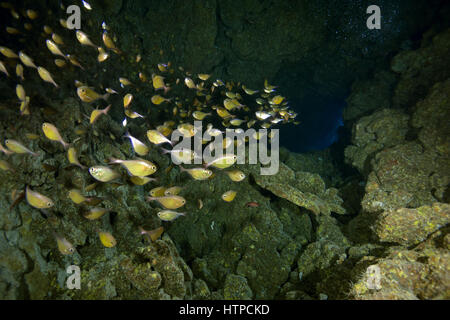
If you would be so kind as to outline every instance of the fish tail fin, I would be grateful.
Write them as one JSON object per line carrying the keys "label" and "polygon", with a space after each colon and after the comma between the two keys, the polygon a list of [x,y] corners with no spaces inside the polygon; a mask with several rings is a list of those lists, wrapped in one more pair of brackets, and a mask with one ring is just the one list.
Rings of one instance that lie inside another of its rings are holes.
{"label": "fish tail fin", "polygon": [[171,151],[162,147],[159,148],[162,150],[162,154],[166,154],[171,152]]}
{"label": "fish tail fin", "polygon": [[[111,104],[109,105],[104,109],[103,108],[103,113],[106,115],[109,111],[112,105]],[[108,96],[111,94],[107,93]]]}
{"label": "fish tail fin", "polygon": [[111,157],[108,159],[108,163],[111,164],[119,164],[123,161],[122,160],[114,158],[115,157]]}
{"label": "fish tail fin", "polygon": [[141,235],[146,234],[146,230],[144,230],[142,226],[139,226],[138,228]]}

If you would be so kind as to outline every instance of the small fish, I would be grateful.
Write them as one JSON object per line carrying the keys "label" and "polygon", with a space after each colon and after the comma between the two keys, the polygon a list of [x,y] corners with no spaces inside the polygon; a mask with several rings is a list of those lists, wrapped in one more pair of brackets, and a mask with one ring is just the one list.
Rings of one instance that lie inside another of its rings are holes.
{"label": "small fish", "polygon": [[61,59],[55,59],[54,61],[55,65],[61,68],[65,66],[66,65],[66,61],[65,61]]}
{"label": "small fish", "polygon": [[232,124],[234,126],[239,126],[243,123],[247,121],[245,120],[243,120],[235,118],[235,119],[230,120],[230,124]]}
{"label": "small fish", "polygon": [[181,213],[170,210],[161,210],[163,211],[159,211],[157,214],[160,219],[164,221],[172,221],[181,216],[185,216],[187,214],[185,213]]}
{"label": "small fish", "polygon": [[167,99],[159,95],[155,95],[151,97],[151,102],[156,105],[159,105],[164,102],[170,102],[171,100],[172,99]]}
{"label": "small fish", "polygon": [[120,50],[118,49],[114,43],[113,39],[109,36],[106,30],[105,30],[102,35],[102,39],[104,43],[107,48],[113,50],[115,53],[120,54],[121,54]]}
{"label": "small fish", "polygon": [[81,169],[85,169],[86,167],[84,166],[79,162],[76,149],[74,147],[70,147],[67,152],[67,156],[70,164],[76,165],[77,166],[81,168]]}
{"label": "small fish", "polygon": [[185,205],[186,201],[184,198],[176,195],[175,196],[171,196],[153,197],[146,197],[147,201],[157,201],[163,206],[167,209],[177,209]]}
{"label": "small fish", "polygon": [[82,45],[91,46],[97,49],[99,47],[95,45],[94,45],[86,34],[80,30],[77,30],[76,33],[76,37],[78,40]]}
{"label": "small fish", "polygon": [[17,77],[19,77],[23,82],[24,80],[24,66],[23,68],[22,64],[18,63],[16,66],[16,73]]}
{"label": "small fish", "polygon": [[82,0],[82,3],[84,7],[88,10],[92,10],[92,9],[91,5],[87,2],[88,1]]}
{"label": "small fish", "polygon": [[210,74],[199,74],[197,75],[199,79],[205,81],[209,79],[210,78]]}
{"label": "small fish", "polygon": [[196,89],[197,87],[195,83],[191,78],[187,77],[186,77],[184,81],[186,86],[190,89]]}
{"label": "small fish", "polygon": [[90,118],[90,122],[91,126],[101,115],[106,115],[110,109],[111,107],[111,105],[110,105],[103,109],[96,109],[91,112]]}
{"label": "small fish", "polygon": [[272,115],[272,114],[262,111],[257,111],[255,114],[258,120],[264,120],[271,117]]}
{"label": "small fish", "polygon": [[196,180],[205,180],[210,178],[213,173],[211,170],[203,168],[194,168],[186,169],[181,166],[180,167],[181,172],[186,172],[191,175],[191,177],[195,179]]}
{"label": "small fish", "polygon": [[42,67],[38,67],[37,69],[40,77],[41,77],[41,79],[52,84],[56,87],[58,88],[59,87],[53,79],[49,71]]}
{"label": "small fish", "polygon": [[0,61],[0,71],[7,75],[9,78],[9,74],[4,63],[5,62]]}
{"label": "small fish", "polygon": [[126,116],[132,119],[141,118],[145,118],[144,116],[136,112],[129,109],[125,109],[124,113],[125,113]]}
{"label": "small fish", "polygon": [[168,65],[163,63],[158,63],[157,68],[158,66],[158,69],[162,72],[167,72],[168,70]]}
{"label": "small fish", "polygon": [[83,70],[85,70],[84,68],[76,58],[74,55],[67,54],[66,56],[68,60],[69,60],[71,64],[80,68]]}
{"label": "small fish", "polygon": [[19,58],[21,61],[25,66],[37,69],[37,66],[36,66],[31,58],[23,52],[21,51],[19,51]]}
{"label": "small fish", "polygon": [[125,136],[125,137],[130,139],[133,149],[139,156],[144,156],[148,154],[149,150],[149,148],[142,142],[136,138],[132,136],[127,132]]}
{"label": "small fish", "polygon": [[34,156],[39,156],[39,154],[32,151],[19,142],[15,140],[10,139],[6,139],[8,140],[5,140],[5,145],[8,149],[9,150],[15,153],[22,154],[28,153]]}
{"label": "small fish", "polygon": [[252,95],[260,91],[257,90],[252,90],[247,88],[243,85],[242,84],[242,88],[247,95]]}
{"label": "small fish", "polygon": [[33,20],[37,18],[39,16],[37,11],[31,9],[27,9],[29,10],[26,10],[26,14],[29,19]]}
{"label": "small fish", "polygon": [[233,201],[237,193],[237,192],[233,190],[228,190],[230,191],[225,192],[221,197],[224,201],[229,202]]}
{"label": "small fish", "polygon": [[81,204],[87,201],[87,199],[86,197],[82,195],[81,191],[77,189],[70,189],[68,193],[69,198],[76,204]]}
{"label": "small fish", "polygon": [[282,103],[284,99],[285,98],[279,95],[278,95],[274,97],[268,102],[271,104],[278,105]]}
{"label": "small fish", "polygon": [[158,187],[156,187],[149,191],[150,196],[155,197],[163,197],[165,192],[166,188],[162,186]]}
{"label": "small fish", "polygon": [[103,182],[107,182],[111,181],[120,177],[119,173],[108,167],[104,166],[95,166],[89,168],[89,172],[93,178],[94,177],[97,180]]}
{"label": "small fish", "polygon": [[7,161],[3,160],[0,159],[0,169],[4,171],[10,171],[14,172],[14,169],[12,167]]}
{"label": "small fish", "polygon": [[104,90],[108,93],[113,94],[118,94],[118,92],[111,88],[107,88]]}
{"label": "small fish", "polygon": [[61,254],[66,255],[70,255],[74,253],[75,251],[75,247],[65,238],[57,234],[54,234],[54,236],[57,242],[57,247]]}
{"label": "small fish", "polygon": [[99,53],[97,58],[98,62],[101,62],[99,63],[106,61],[109,57],[109,53],[105,51],[102,47],[99,47],[97,48]]}
{"label": "small fish", "polygon": [[211,115],[211,113],[207,113],[200,111],[194,111],[193,113],[193,117],[197,120],[202,121],[206,116]]}
{"label": "small fish", "polygon": [[53,31],[53,29],[47,25],[44,25],[43,28],[44,33],[48,34],[49,36]]}
{"label": "small fish", "polygon": [[16,94],[19,99],[19,100],[24,101],[26,100],[26,94],[24,89],[22,85],[20,84],[19,83],[16,87]]}
{"label": "small fish", "polygon": [[142,159],[134,160],[123,160],[111,158],[109,163],[112,164],[120,164],[125,167],[129,174],[133,176],[135,176],[144,177],[152,174],[156,172],[157,168],[156,165],[151,162],[147,160]]}
{"label": "small fish", "polygon": [[161,227],[151,230],[148,231],[139,226],[140,235],[147,235],[148,239],[154,242],[155,241],[160,238],[160,237],[164,231],[164,229],[165,228]]}
{"label": "small fish", "polygon": [[241,171],[237,169],[233,170],[231,170],[226,172],[230,179],[235,182],[239,182],[245,179],[246,175]]}
{"label": "small fish", "polygon": [[129,93],[124,96],[123,101],[124,108],[128,108],[130,104],[133,99],[133,95]]}
{"label": "small fish", "polygon": [[57,44],[52,41],[47,39],[46,42],[47,47],[52,54],[61,56],[67,59],[67,57],[62,53]]}
{"label": "small fish", "polygon": [[98,183],[96,182],[93,183],[85,187],[85,191],[88,192],[92,191],[97,187]]}
{"label": "small fish", "polygon": [[249,202],[244,206],[249,207],[259,207],[259,203],[255,202]]}
{"label": "small fish", "polygon": [[142,186],[152,181],[156,181],[156,178],[144,177],[135,176],[131,176],[130,179],[131,182],[136,185],[141,186]]}
{"label": "small fish", "polygon": [[158,145],[164,143],[168,143],[172,145],[172,142],[163,135],[163,134],[156,130],[148,130],[147,133],[148,140],[152,143],[156,145]]}
{"label": "small fish", "polygon": [[29,204],[33,207],[39,209],[46,209],[54,206],[54,202],[49,198],[39,193],[32,190],[27,186],[26,189],[26,199],[28,203]]}
{"label": "small fish", "polygon": [[23,191],[18,194],[16,189],[14,189],[11,194],[11,197],[12,203],[9,208],[10,211],[15,207],[24,199],[25,199],[25,192]]}
{"label": "small fish", "polygon": [[97,207],[95,207],[90,209],[82,215],[89,220],[96,220],[102,217],[102,216],[110,211],[109,209]]}
{"label": "small fish", "polygon": [[86,86],[82,86],[78,88],[77,89],[77,93],[79,97],[82,101],[87,103],[91,103],[97,100],[102,99],[106,101],[109,97],[111,93],[107,93],[103,95],[99,94],[92,89]]}
{"label": "small fish", "polygon": [[117,242],[116,240],[111,233],[104,231],[98,231],[98,234],[101,242],[103,246],[108,247],[106,248],[111,248],[116,246]]}
{"label": "small fish", "polygon": [[22,32],[17,29],[16,28],[7,26],[6,28],[6,32],[13,35],[21,34]]}
{"label": "small fish", "polygon": [[128,86],[134,84],[131,81],[126,78],[122,77],[120,77],[119,80],[120,84],[121,82],[122,87],[124,86]]}
{"label": "small fish", "polygon": [[200,211],[203,207],[203,201],[200,199],[198,199],[198,208]]}
{"label": "small fish", "polygon": [[153,74],[152,77],[152,83],[155,90],[164,90],[164,92],[166,92],[170,89],[165,85],[164,81],[164,77],[157,75]]}
{"label": "small fish", "polygon": [[212,161],[205,166],[207,169],[210,165],[219,169],[223,169],[227,168],[231,166],[236,162],[237,156],[233,154],[226,154]]}
{"label": "small fish", "polygon": [[19,58],[19,57],[15,52],[8,48],[3,46],[0,46],[0,53],[4,55],[5,57],[10,58]]}
{"label": "small fish", "polygon": [[54,33],[53,32],[51,36],[52,38],[52,39],[55,43],[60,45],[64,45],[64,43],[62,39],[58,34]]}
{"label": "small fish", "polygon": [[177,195],[181,192],[182,188],[178,186],[174,186],[174,187],[169,188],[165,190],[164,195],[166,196]]}
{"label": "small fish", "polygon": [[186,148],[169,150],[165,149],[161,147],[162,153],[165,154],[170,153],[172,157],[173,157],[180,163],[187,164],[191,164],[194,159],[198,157],[198,156],[195,152],[191,150]]}
{"label": "small fish", "polygon": [[60,134],[58,130],[53,124],[47,123],[43,123],[42,125],[42,129],[44,133],[45,136],[50,140],[59,142],[63,145],[64,149],[67,149],[69,145],[69,144],[64,141]]}

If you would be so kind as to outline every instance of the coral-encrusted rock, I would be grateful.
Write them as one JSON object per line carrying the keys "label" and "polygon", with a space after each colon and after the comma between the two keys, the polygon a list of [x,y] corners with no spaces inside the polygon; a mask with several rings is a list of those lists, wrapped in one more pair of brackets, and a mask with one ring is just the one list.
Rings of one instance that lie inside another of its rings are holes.
{"label": "coral-encrusted rock", "polygon": [[424,206],[414,209],[401,208],[396,210],[387,211],[382,214],[377,221],[374,229],[381,242],[393,242],[405,245],[417,244],[423,241],[432,233],[450,223],[450,204],[435,203],[431,206]]}
{"label": "coral-encrusted rock", "polygon": [[405,51],[400,53],[392,60],[391,67],[393,71],[401,74],[401,78],[395,90],[395,94],[393,98],[393,103],[395,107],[408,107],[413,105],[426,95],[429,88],[437,82],[446,80],[450,75],[450,69],[446,66],[450,65],[450,29],[447,30],[435,36],[432,40],[431,44],[414,51]]}
{"label": "coral-encrusted rock", "polygon": [[269,190],[277,196],[286,199],[299,206],[310,210],[316,214],[329,214],[332,212],[343,214],[347,213],[341,205],[343,200],[337,194],[337,189],[332,188],[326,189],[325,184],[319,175],[305,172],[295,172],[287,166],[280,162],[279,172],[275,175],[264,175],[254,174],[253,176],[257,184],[263,188]]}
{"label": "coral-encrusted rock", "polygon": [[403,299],[450,299],[450,255],[448,249],[441,246],[445,238],[444,234],[448,233],[448,229],[445,233],[437,232],[426,242],[422,243],[412,250],[408,250],[403,248],[394,248],[387,257],[374,262],[369,268],[369,272],[366,272],[352,285],[351,294],[355,299],[371,300],[376,299],[380,300]]}
{"label": "coral-encrusted rock", "polygon": [[353,127],[353,132],[352,145],[345,148],[345,156],[346,162],[357,168],[362,174],[367,175],[370,171],[370,167],[368,161],[378,152],[385,148],[394,146],[404,141],[408,128],[408,124],[409,116],[398,110],[388,109],[383,109],[372,114],[372,115],[361,118]]}

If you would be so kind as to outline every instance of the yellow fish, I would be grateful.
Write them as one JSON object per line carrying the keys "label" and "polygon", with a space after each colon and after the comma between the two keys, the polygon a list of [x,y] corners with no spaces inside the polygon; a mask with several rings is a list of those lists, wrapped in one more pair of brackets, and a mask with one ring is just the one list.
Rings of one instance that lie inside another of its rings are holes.
{"label": "yellow fish", "polygon": [[45,136],[50,140],[59,142],[63,145],[64,149],[67,149],[69,145],[69,144],[64,141],[60,134],[58,130],[53,124],[47,123],[43,123],[42,125],[42,129],[44,133]]}
{"label": "yellow fish", "polygon": [[136,185],[141,186],[142,186],[146,184],[151,181],[155,181],[156,180],[155,178],[143,177],[135,176],[131,176],[130,179],[131,182]]}
{"label": "yellow fish", "polygon": [[153,104],[158,105],[159,105],[164,102],[170,102],[171,100],[172,99],[167,99],[159,95],[154,95],[153,97],[152,95],[151,101]]}
{"label": "yellow fish", "polygon": [[51,34],[53,31],[53,29],[47,25],[45,25],[44,24],[43,29],[46,34]]}
{"label": "yellow fish", "polygon": [[147,160],[142,159],[134,160],[123,160],[111,158],[109,163],[112,164],[120,164],[125,167],[129,174],[133,176],[144,177],[152,174],[156,172],[157,168],[156,165],[151,162]]}
{"label": "yellow fish", "polygon": [[242,89],[244,90],[247,95],[252,95],[258,92],[258,90],[252,90],[247,88],[243,85],[242,84]]}
{"label": "yellow fish", "polygon": [[105,51],[102,47],[99,47],[97,48],[99,53],[97,58],[98,62],[101,62],[99,63],[106,61],[109,57],[109,53]]}
{"label": "yellow fish", "polygon": [[125,113],[126,116],[132,119],[139,118],[145,118],[144,116],[136,112],[129,109],[125,109],[124,113]]}
{"label": "yellow fish", "polygon": [[165,196],[178,195],[182,189],[182,188],[178,186],[174,186],[174,187],[169,188],[165,190],[164,194]]}
{"label": "yellow fish", "polygon": [[148,236],[148,238],[152,241],[156,241],[162,234],[164,230],[164,228],[163,227],[155,228],[157,229],[147,231],[141,227],[139,227],[139,230],[142,235],[144,234]]}
{"label": "yellow fish", "polygon": [[9,74],[6,68],[6,67],[2,61],[0,61],[0,71],[7,75],[9,78]]}
{"label": "yellow fish", "polygon": [[0,46],[0,53],[4,55],[5,57],[10,58],[19,58],[19,56],[14,52],[10,49],[6,47],[2,46]]}
{"label": "yellow fish", "polygon": [[144,143],[132,136],[127,132],[125,136],[125,137],[130,139],[133,149],[139,156],[144,156],[148,154],[149,150],[149,149]]}
{"label": "yellow fish", "polygon": [[157,201],[163,206],[167,209],[177,209],[185,205],[186,201],[184,198],[176,195],[175,196],[171,196],[153,197],[147,197],[147,201]]}
{"label": "yellow fish", "polygon": [[106,30],[105,30],[102,35],[102,39],[104,43],[107,48],[112,50],[113,51],[117,54],[119,54],[121,53],[119,49],[118,49],[114,43],[113,39],[109,36]]}
{"label": "yellow fish", "polygon": [[92,89],[86,86],[82,86],[78,88],[77,89],[77,93],[79,97],[82,101],[87,103],[91,103],[97,100],[102,99],[106,101],[110,95],[110,93],[107,93],[103,95],[99,94]]}
{"label": "yellow fish", "polygon": [[186,215],[185,213],[181,213],[170,210],[161,210],[163,211],[159,211],[157,214],[160,219],[164,221],[172,221],[180,216],[184,216]]}
{"label": "yellow fish", "polygon": [[197,87],[193,80],[191,78],[187,77],[186,77],[184,81],[186,86],[190,89],[196,89]]}
{"label": "yellow fish", "polygon": [[75,251],[75,247],[65,238],[56,234],[54,234],[54,236],[57,242],[57,246],[59,251],[64,255],[70,255],[74,253]]}
{"label": "yellow fish", "polygon": [[30,115],[29,108],[30,97],[27,96],[23,102],[22,100],[20,107],[20,111],[21,115]]}
{"label": "yellow fish", "polygon": [[164,77],[157,75],[153,74],[152,77],[152,83],[155,90],[161,90],[161,89],[167,92],[169,88],[165,85],[164,81]]}
{"label": "yellow fish", "polygon": [[111,104],[104,109],[96,109],[91,112],[90,119],[90,124],[92,124],[102,115],[106,115],[110,109],[111,108]]}
{"label": "yellow fish", "polygon": [[117,242],[115,238],[113,237],[111,233],[103,231],[98,231],[99,236],[100,240],[104,247],[111,248],[115,246],[116,246]]}
{"label": "yellow fish", "polygon": [[55,65],[61,68],[65,66],[66,65],[66,61],[65,61],[61,59],[55,59],[54,61]]}
{"label": "yellow fish", "polygon": [[133,95],[129,93],[124,96],[123,101],[124,108],[128,108],[133,99]]}
{"label": "yellow fish", "polygon": [[189,164],[198,156],[195,152],[191,150],[186,148],[169,150],[162,148],[161,149],[163,154],[165,154],[170,153],[172,157],[173,157],[180,163]]}
{"label": "yellow fish", "polygon": [[42,67],[39,67],[37,68],[39,76],[45,81],[50,83],[54,85],[54,86],[58,88],[59,87],[53,79],[50,73],[46,69]]}
{"label": "yellow fish", "polygon": [[55,43],[60,45],[64,45],[64,43],[61,37],[55,33],[52,33],[52,39]]}
{"label": "yellow fish", "polygon": [[20,34],[23,32],[21,32],[17,29],[16,28],[7,26],[6,28],[6,32],[10,34]]}
{"label": "yellow fish", "polygon": [[210,78],[210,74],[198,74],[198,78],[204,81],[208,80]]}
{"label": "yellow fish", "polygon": [[37,18],[38,17],[38,13],[35,10],[29,9],[27,11],[26,9],[26,14],[29,19],[33,20]]}
{"label": "yellow fish", "polygon": [[87,200],[87,198],[81,194],[81,191],[77,189],[71,189],[68,194],[69,198],[76,204],[80,204],[86,202]]}
{"label": "yellow fish", "polygon": [[19,83],[16,87],[16,94],[19,99],[19,100],[24,101],[26,100],[26,94],[24,89],[22,85],[20,84]]}
{"label": "yellow fish", "polygon": [[194,111],[193,113],[193,117],[197,120],[198,120],[202,121],[206,116],[211,115],[211,113],[207,113],[200,111]]}
{"label": "yellow fish", "polygon": [[23,82],[24,80],[24,69],[23,67],[19,62],[16,66],[16,74]]}
{"label": "yellow fish", "polygon": [[105,214],[110,211],[109,209],[97,207],[93,207],[95,208],[92,208],[88,211],[83,214],[84,217],[90,220],[96,220],[100,218]]}
{"label": "yellow fish", "polygon": [[227,168],[231,166],[236,162],[237,156],[233,154],[226,154],[216,159],[207,164],[206,163],[206,168],[210,166],[211,166],[215,167],[219,169],[223,169]]}
{"label": "yellow fish", "polygon": [[15,153],[21,154],[28,153],[34,156],[39,156],[39,154],[32,151],[19,142],[15,140],[10,139],[6,139],[8,140],[5,140],[5,144],[8,149],[9,150]]}
{"label": "yellow fish", "polygon": [[148,130],[147,133],[148,140],[152,143],[158,145],[164,143],[168,143],[172,145],[172,142],[163,135],[163,134],[156,130]]}
{"label": "yellow fish", "polygon": [[163,125],[161,125],[156,128],[157,130],[157,131],[161,132],[164,136],[168,137],[173,131],[169,126]]}
{"label": "yellow fish", "polygon": [[158,187],[156,187],[149,191],[150,196],[155,197],[163,197],[165,192],[166,188],[162,186]]}
{"label": "yellow fish", "polygon": [[243,120],[235,118],[235,119],[230,120],[230,124],[232,124],[234,126],[239,126],[243,123],[247,121],[245,120]]}
{"label": "yellow fish", "polygon": [[39,193],[32,190],[27,186],[26,189],[26,199],[28,203],[29,204],[33,207],[39,209],[46,209],[54,206],[54,202],[49,198]]}
{"label": "yellow fish", "polygon": [[120,77],[119,79],[119,83],[120,82],[122,86],[127,86],[132,85],[132,82],[126,78],[122,77]]}
{"label": "yellow fish", "polygon": [[163,63],[159,63],[157,66],[160,71],[162,72],[166,72],[168,69],[168,65]]}
{"label": "yellow fish", "polygon": [[76,150],[74,147],[70,147],[67,152],[67,156],[70,164],[72,164],[77,166],[81,168],[81,169],[85,169],[86,167],[84,166],[79,162]]}
{"label": "yellow fish", "polygon": [[94,177],[97,180],[103,182],[107,182],[111,181],[120,177],[119,173],[118,173],[110,168],[105,166],[95,166],[89,168],[89,172],[93,178]]}
{"label": "yellow fish", "polygon": [[232,190],[226,192],[221,196],[224,201],[229,202],[233,201],[237,193],[236,191]]}
{"label": "yellow fish", "polygon": [[14,171],[14,170],[11,166],[7,161],[3,160],[0,159],[0,169],[4,171]]}
{"label": "yellow fish", "polygon": [[67,58],[70,62],[72,64],[82,69],[82,70],[86,70],[84,68],[79,62],[74,55],[67,54],[66,56]]}
{"label": "yellow fish", "polygon": [[46,40],[46,43],[47,47],[52,54],[61,56],[67,59],[67,58],[61,51],[57,45],[57,44],[50,40]]}
{"label": "yellow fish", "polygon": [[76,37],[81,44],[84,45],[91,46],[97,49],[99,47],[95,45],[94,45],[89,38],[85,33],[79,30],[77,30],[76,33]]}
{"label": "yellow fish", "polygon": [[239,182],[245,179],[246,175],[241,171],[237,169],[233,170],[231,170],[226,172],[230,179],[235,182]]}
{"label": "yellow fish", "polygon": [[186,172],[191,175],[191,177],[195,179],[196,180],[205,180],[210,178],[213,173],[211,170],[203,168],[194,168],[186,169],[181,166],[180,167],[181,172]]}

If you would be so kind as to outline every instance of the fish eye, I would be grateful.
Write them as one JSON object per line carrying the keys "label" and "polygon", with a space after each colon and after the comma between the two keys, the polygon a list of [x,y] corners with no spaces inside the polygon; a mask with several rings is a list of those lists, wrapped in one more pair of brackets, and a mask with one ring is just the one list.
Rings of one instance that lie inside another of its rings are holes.
{"label": "fish eye", "polygon": [[71,247],[72,248],[68,248],[68,251],[72,253],[76,250],[75,249]]}
{"label": "fish eye", "polygon": [[51,202],[47,202],[47,206],[52,206],[52,203]]}

